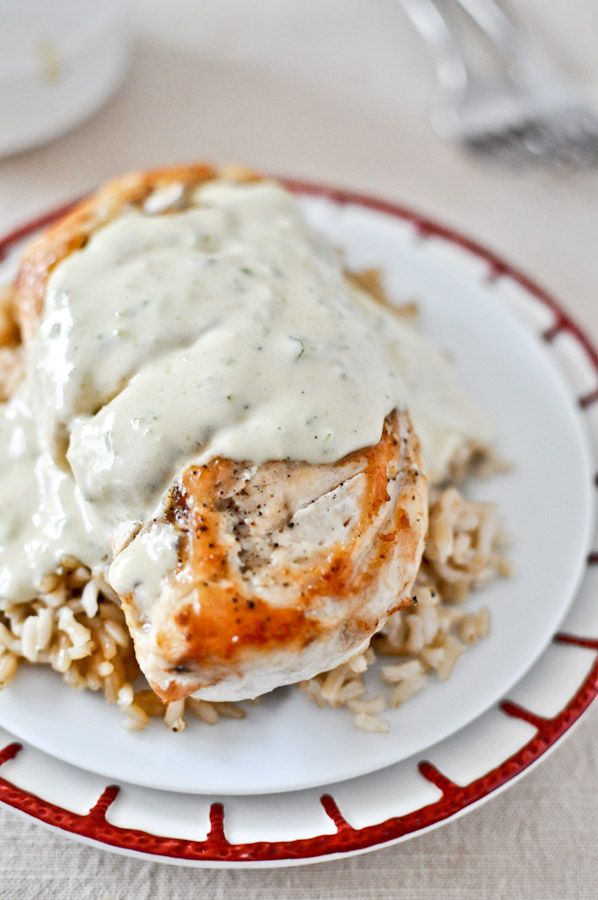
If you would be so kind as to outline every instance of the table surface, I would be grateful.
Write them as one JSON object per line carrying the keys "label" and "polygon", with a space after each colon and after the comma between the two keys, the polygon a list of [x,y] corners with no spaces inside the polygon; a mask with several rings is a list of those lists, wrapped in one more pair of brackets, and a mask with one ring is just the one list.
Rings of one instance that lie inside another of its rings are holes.
{"label": "table surface", "polygon": [[[426,116],[436,91],[431,63],[395,0],[254,1],[184,0],[137,0],[131,11],[136,42],[128,81],[112,103],[79,129],[48,146],[0,162],[0,233],[49,207],[88,190],[105,177],[128,169],[199,158],[242,162],[274,172],[347,186],[400,201],[445,221],[488,244],[550,288],[580,323],[598,337],[596,226],[598,173],[554,173],[538,170],[506,171],[489,162],[472,159],[433,136]],[[413,898],[594,898],[598,892],[598,707],[590,710],[573,737],[523,782],[465,818],[407,844],[344,861],[295,869],[236,872],[180,869],[123,858],[66,841],[6,811],[0,811],[0,897],[5,898],[76,898],[80,900],[191,898]],[[520,16],[563,69],[596,101],[598,97],[598,57],[595,52],[598,6],[591,0],[547,4],[541,0],[520,0]]]}

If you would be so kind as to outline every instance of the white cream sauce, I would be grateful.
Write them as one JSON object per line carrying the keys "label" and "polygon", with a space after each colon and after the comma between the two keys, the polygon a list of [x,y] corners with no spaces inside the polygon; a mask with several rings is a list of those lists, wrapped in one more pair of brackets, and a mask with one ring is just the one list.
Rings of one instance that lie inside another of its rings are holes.
{"label": "white cream sauce", "polygon": [[114,590],[121,595],[134,594],[137,605],[142,614],[149,615],[150,610],[158,595],[162,579],[174,570],[177,562],[178,533],[170,523],[152,523],[148,530],[142,532],[119,553],[111,565],[109,571],[109,581]]}
{"label": "white cream sauce", "polygon": [[66,556],[74,556],[90,568],[107,563],[110,557],[105,542],[96,540],[79,487],[68,470],[60,468],[50,454],[40,446],[36,432],[34,416],[28,402],[32,394],[31,383],[27,381],[10,403],[0,407],[0,497],[2,505],[0,520],[0,602],[4,599],[20,602],[33,598],[44,575],[55,571]]}
{"label": "white cream sauce", "polygon": [[[131,210],[98,231],[85,247],[58,265],[48,281],[43,318],[28,353],[28,378],[19,395],[0,414],[0,494],[4,511],[0,528],[0,598],[26,599],[35,595],[39,578],[68,553],[89,564],[109,561],[122,530],[159,514],[168,486],[187,462],[204,463],[218,455],[256,462],[287,458],[325,464],[379,440],[385,416],[395,407],[410,408],[432,479],[440,476],[464,440],[488,441],[492,433],[487,421],[457,384],[450,367],[438,351],[395,315],[346,283],[341,260],[327,242],[307,226],[293,197],[276,185],[212,183],[198,189],[194,208],[160,215]],[[142,555],[154,560],[158,581],[148,576],[149,587],[156,592],[172,547],[160,532],[155,550]]]}

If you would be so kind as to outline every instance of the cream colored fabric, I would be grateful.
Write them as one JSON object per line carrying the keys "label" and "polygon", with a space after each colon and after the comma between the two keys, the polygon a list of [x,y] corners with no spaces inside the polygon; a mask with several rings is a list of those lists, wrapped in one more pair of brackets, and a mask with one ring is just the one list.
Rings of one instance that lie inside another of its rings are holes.
{"label": "cream colored fabric", "polygon": [[[435,93],[430,62],[395,0],[251,0],[168,0],[136,0],[132,13],[138,41],[129,79],[119,96],[92,120],[52,145],[0,162],[0,233],[45,209],[92,187],[104,177],[127,169],[200,157],[243,162],[266,169],[361,189],[399,200],[447,221],[486,242],[551,288],[579,320],[598,337],[596,237],[598,172],[557,175],[537,170],[514,172],[472,160],[434,138],[425,112]],[[341,862],[289,870],[237,872],[188,870],[132,861],[69,842],[0,809],[0,899],[92,900],[184,900],[201,897],[231,900],[313,898],[448,900],[592,898],[598,895],[598,707],[563,747],[519,785],[458,822],[402,846]],[[566,70],[585,85],[598,104],[598,8],[593,0],[522,0],[514,5]]]}

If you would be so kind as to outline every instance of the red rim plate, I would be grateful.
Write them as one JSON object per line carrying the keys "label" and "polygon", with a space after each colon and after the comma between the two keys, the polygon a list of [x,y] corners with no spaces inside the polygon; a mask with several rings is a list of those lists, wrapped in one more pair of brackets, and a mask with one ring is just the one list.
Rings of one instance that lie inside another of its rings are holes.
{"label": "red rim plate", "polygon": [[[487,799],[516,779],[544,756],[576,723],[598,694],[598,639],[558,632],[552,640],[595,651],[597,655],[589,673],[564,708],[554,718],[543,718],[508,700],[502,702],[499,707],[505,715],[523,720],[537,729],[534,737],[519,750],[483,776],[465,785],[457,785],[430,763],[422,760],[418,765],[420,774],[442,792],[438,800],[415,811],[357,829],[347,822],[333,797],[326,793],[320,798],[323,809],[336,827],[336,833],[295,840],[246,843],[229,843],[224,829],[225,809],[223,803],[213,803],[210,810],[210,829],[204,841],[168,837],[113,825],[106,818],[108,809],[121,789],[115,785],[108,786],[88,813],[80,815],[51,803],[11,783],[8,779],[0,778],[0,801],[46,825],[75,836],[130,853],[161,857],[166,861],[206,863],[296,863],[376,848],[422,832],[449,820]],[[530,278],[475,241],[408,208],[350,191],[332,188],[298,180],[282,178],[282,184],[297,194],[324,197],[340,205],[358,205],[411,223],[421,238],[438,238],[459,247],[486,263],[489,282],[507,276],[553,313],[555,322],[541,336],[549,343],[566,331],[582,349],[598,375],[598,353],[591,340],[563,309],[555,298]],[[70,203],[53,210],[14,230],[0,240],[0,262],[22,240],[64,215],[75,203]],[[596,388],[578,398],[579,409],[583,411],[598,403],[598,378]],[[0,766],[16,756],[21,750],[21,744],[11,743],[0,751]],[[587,558],[587,566],[598,565],[598,553],[592,551]]]}

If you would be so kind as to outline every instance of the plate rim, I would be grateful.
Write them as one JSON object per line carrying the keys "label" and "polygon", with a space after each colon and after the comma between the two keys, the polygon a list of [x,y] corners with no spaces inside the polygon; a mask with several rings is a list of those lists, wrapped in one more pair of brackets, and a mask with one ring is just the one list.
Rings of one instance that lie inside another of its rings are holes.
{"label": "plate rim", "polygon": [[[339,858],[406,840],[463,815],[514,783],[547,755],[576,724],[598,694],[598,639],[559,633],[552,640],[596,651],[597,655],[588,674],[558,715],[547,719],[505,699],[498,706],[503,713],[533,725],[537,732],[516,752],[468,785],[459,785],[445,777],[437,768],[423,759],[417,766],[420,775],[441,791],[440,799],[414,811],[357,829],[349,824],[325,787],[320,801],[326,814],[336,827],[336,833],[297,839],[234,844],[227,840],[224,829],[224,804],[216,801],[210,805],[210,829],[204,841],[165,837],[134,829],[112,825],[105,817],[120,788],[114,784],[106,787],[91,810],[83,816],[51,803],[0,776],[0,802],[52,828],[104,848],[124,852],[142,858],[189,865],[226,866],[294,865]],[[598,352],[591,339],[545,288],[493,251],[455,229],[406,206],[358,192],[283,176],[277,180],[294,193],[325,198],[341,206],[357,205],[410,223],[422,239],[439,238],[468,252],[486,265],[486,277],[490,283],[506,276],[552,312],[555,322],[538,336],[550,344],[560,333],[568,333],[583,349],[594,371],[598,375]],[[0,260],[19,242],[36,230],[55,221],[75,206],[78,199],[52,210],[16,228],[0,240]],[[582,413],[598,401],[598,387],[578,397],[578,405]],[[15,741],[0,750],[0,766],[17,755],[23,746]],[[598,564],[598,553],[589,552],[585,566]]]}

